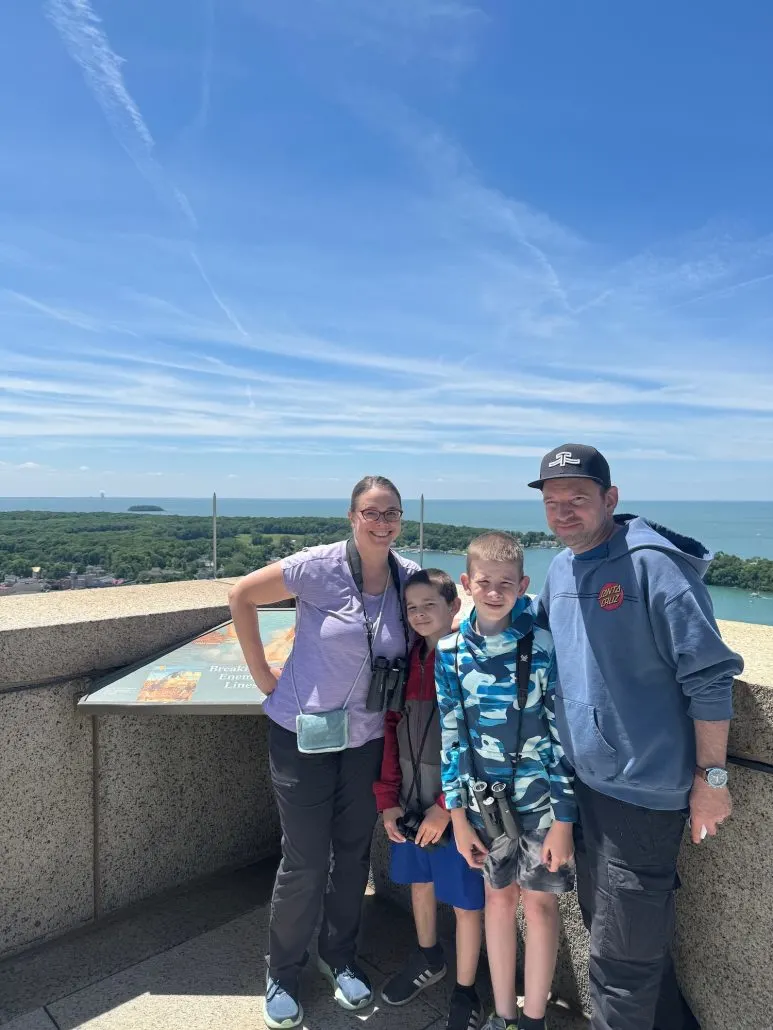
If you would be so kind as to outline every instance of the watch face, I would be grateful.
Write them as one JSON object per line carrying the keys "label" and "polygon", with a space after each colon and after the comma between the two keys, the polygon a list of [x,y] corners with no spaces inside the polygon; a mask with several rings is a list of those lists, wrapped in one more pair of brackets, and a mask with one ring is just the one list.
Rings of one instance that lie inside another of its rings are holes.
{"label": "watch face", "polygon": [[711,768],[707,770],[707,782],[711,787],[720,788],[726,786],[728,778],[727,770],[720,768]]}

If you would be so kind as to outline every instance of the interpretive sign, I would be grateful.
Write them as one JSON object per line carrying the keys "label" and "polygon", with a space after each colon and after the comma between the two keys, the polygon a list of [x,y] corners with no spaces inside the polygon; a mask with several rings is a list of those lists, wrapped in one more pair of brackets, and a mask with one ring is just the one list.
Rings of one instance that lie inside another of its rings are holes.
{"label": "interpretive sign", "polygon": [[[111,712],[169,712],[173,714],[252,714],[260,712],[265,696],[256,686],[247,668],[233,625],[230,621],[203,633],[179,647],[145,663],[113,673],[96,683],[91,691],[79,701],[79,707],[87,714]],[[274,669],[281,670],[292,648],[295,623],[295,609],[268,609],[259,612],[259,625],[267,659]]]}

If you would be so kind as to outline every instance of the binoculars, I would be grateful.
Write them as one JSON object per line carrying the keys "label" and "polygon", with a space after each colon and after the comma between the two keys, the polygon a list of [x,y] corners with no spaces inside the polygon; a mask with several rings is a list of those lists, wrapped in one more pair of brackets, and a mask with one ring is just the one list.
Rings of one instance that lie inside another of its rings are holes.
{"label": "binoculars", "polygon": [[394,711],[402,711],[405,703],[405,686],[407,678],[407,660],[403,657],[389,659],[382,657],[376,657],[373,662],[371,678],[366,699],[366,709],[373,712]]}
{"label": "binoculars", "polygon": [[507,792],[507,785],[499,780],[490,786],[484,781],[476,781],[472,788],[483,822],[486,834],[492,841],[503,834],[512,840],[517,840],[520,835],[516,812]]}
{"label": "binoculars", "polygon": [[[402,817],[396,820],[396,826],[399,832],[404,836],[406,840],[415,843],[416,836],[420,826],[424,818],[423,814],[409,809]],[[446,832],[437,843],[428,844],[421,846],[423,851],[432,851],[444,846],[448,843],[448,836]]]}

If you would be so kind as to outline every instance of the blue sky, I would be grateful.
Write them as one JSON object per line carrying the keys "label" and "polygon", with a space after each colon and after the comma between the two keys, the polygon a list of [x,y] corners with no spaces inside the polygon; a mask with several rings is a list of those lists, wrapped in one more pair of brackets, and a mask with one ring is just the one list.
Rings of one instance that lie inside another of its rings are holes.
{"label": "blue sky", "polygon": [[132,0],[30,0],[0,14],[0,431],[0,495],[112,495],[343,496],[362,473],[390,474],[408,497],[523,497],[543,451],[566,440],[597,444],[629,498],[773,498],[773,8],[766,0],[685,4],[495,0]]}

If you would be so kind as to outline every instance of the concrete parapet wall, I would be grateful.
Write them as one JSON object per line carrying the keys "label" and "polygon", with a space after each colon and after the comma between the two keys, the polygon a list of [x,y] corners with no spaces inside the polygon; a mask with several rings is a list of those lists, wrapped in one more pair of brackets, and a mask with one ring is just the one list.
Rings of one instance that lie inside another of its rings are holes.
{"label": "concrete parapet wall", "polygon": [[0,599],[0,690],[10,685],[33,685],[103,672],[140,661],[206,629],[230,618],[226,595],[233,581],[218,580],[44,593]]}
{"label": "concrete parapet wall", "polygon": [[98,899],[100,916],[222,868],[242,866],[279,850],[279,826],[268,774],[267,720],[261,716],[146,716],[102,715],[98,719]]}
{"label": "concrete parapet wall", "polygon": [[730,784],[736,811],[717,838],[697,846],[685,842],[680,858],[680,872],[683,884],[678,894],[678,926],[675,956],[682,986],[703,1030],[725,1030],[729,1026],[744,1030],[773,1030],[773,992],[770,967],[773,944],[773,840],[773,776],[731,766]]}
{"label": "concrete parapet wall", "polygon": [[84,681],[70,681],[35,690],[0,694],[0,954],[16,950],[40,938],[56,935],[90,920],[93,912],[92,866],[93,845],[91,724],[89,718],[76,715],[75,703],[85,686]]}
{"label": "concrete parapet wall", "polygon": [[269,781],[265,720],[262,716],[122,715],[81,715],[75,705],[91,682],[85,677],[150,657],[228,618],[226,596],[230,583],[217,581],[35,595],[0,600],[0,957],[67,931],[151,895],[227,867],[241,866],[279,850],[279,827]]}

